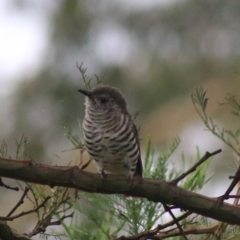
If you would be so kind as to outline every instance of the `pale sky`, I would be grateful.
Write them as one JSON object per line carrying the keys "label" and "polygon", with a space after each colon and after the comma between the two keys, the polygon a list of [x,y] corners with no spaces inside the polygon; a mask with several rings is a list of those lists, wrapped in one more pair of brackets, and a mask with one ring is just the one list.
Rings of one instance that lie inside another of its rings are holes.
{"label": "pale sky", "polygon": [[47,43],[46,39],[47,27],[44,14],[42,14],[41,6],[30,6],[29,9],[23,11],[16,9],[9,4],[7,0],[1,0],[0,3],[0,53],[0,95],[6,95],[11,91],[18,82],[19,79],[24,76],[28,76],[35,72],[42,58]]}
{"label": "pale sky", "polygon": [[[47,22],[49,14],[55,7],[56,1],[55,3],[48,0],[40,0],[42,1],[33,0],[23,1],[24,6],[22,11],[11,5],[12,1],[6,0],[1,0],[0,3],[0,79],[0,96],[4,96],[9,94],[12,91],[22,78],[31,76],[38,68],[44,56],[44,52],[46,49],[48,38],[47,36],[48,32],[48,22]],[[155,5],[161,5],[163,6],[173,2],[176,0],[133,0],[129,2],[128,0],[121,0],[122,7],[126,6],[130,10],[139,10],[154,6]],[[107,36],[104,39],[105,42]],[[117,1],[119,4],[120,0]]]}

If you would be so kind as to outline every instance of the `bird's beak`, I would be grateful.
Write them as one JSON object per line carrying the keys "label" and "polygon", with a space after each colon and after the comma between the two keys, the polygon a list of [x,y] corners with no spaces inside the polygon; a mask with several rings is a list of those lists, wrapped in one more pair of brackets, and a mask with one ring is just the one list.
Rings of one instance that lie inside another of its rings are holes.
{"label": "bird's beak", "polygon": [[82,91],[81,89],[77,91],[85,95],[86,96],[90,97],[91,95],[91,91],[83,90]]}

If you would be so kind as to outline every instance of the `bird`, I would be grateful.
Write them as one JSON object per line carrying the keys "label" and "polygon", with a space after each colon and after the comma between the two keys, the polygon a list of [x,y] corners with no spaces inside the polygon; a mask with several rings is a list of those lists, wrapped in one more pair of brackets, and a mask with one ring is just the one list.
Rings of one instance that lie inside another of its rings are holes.
{"label": "bird", "polygon": [[134,177],[142,178],[143,168],[141,157],[139,139],[138,130],[132,118],[127,109],[127,104],[125,99],[121,92],[116,88],[108,85],[99,84],[90,91],[81,89],[77,90],[85,96],[85,114],[83,122],[83,137],[86,149],[90,156],[94,161],[102,177],[104,177],[108,174],[125,175],[128,179],[132,179]]}

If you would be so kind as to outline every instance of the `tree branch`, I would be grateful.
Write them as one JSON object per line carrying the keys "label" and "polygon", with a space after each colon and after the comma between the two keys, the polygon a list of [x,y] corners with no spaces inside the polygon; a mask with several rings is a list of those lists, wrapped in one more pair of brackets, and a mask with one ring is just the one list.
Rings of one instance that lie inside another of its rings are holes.
{"label": "tree branch", "polygon": [[29,182],[52,186],[59,186],[78,189],[89,192],[108,194],[126,194],[132,196],[146,198],[151,201],[167,204],[175,205],[182,209],[186,210],[227,223],[232,224],[240,225],[240,208],[226,203],[221,203],[221,201],[215,198],[211,198],[185,190],[163,180],[149,179],[142,179],[140,182],[139,179],[133,179],[130,183],[125,176],[108,175],[103,180],[99,174],[85,172],[76,167],[56,166],[52,166],[40,164],[27,160],[17,160],[2,158],[0,158],[0,176],[16,179]]}
{"label": "tree branch", "polygon": [[213,156],[221,152],[222,150],[220,149],[216,151],[211,153],[207,152],[206,153],[197,163],[184,173],[180,175],[180,176],[170,182],[173,184],[176,184],[177,185],[179,181],[180,181],[186,177],[188,175],[196,170],[198,166],[199,166],[208,159]]}
{"label": "tree branch", "polygon": [[[184,234],[187,235],[197,235],[210,234],[214,234],[214,231],[217,229],[218,225],[219,224],[215,224],[207,227],[193,227],[185,229],[183,229]],[[160,233],[154,236],[156,240],[161,240],[167,238],[178,236],[181,236],[182,234],[178,229],[174,229],[176,230],[170,231],[160,232]]]}
{"label": "tree branch", "polygon": [[40,233],[44,233],[45,232],[47,227],[56,225],[60,225],[63,221],[64,219],[68,218],[72,218],[74,214],[74,212],[72,212],[72,213],[68,215],[64,215],[58,220],[50,222],[45,222],[43,225],[39,226],[31,232],[29,233],[28,234],[29,238],[30,237],[34,236]]}
{"label": "tree branch", "polygon": [[169,212],[169,213],[171,216],[173,220],[177,226],[179,230],[179,231],[185,240],[189,240],[188,239],[185,235],[181,226],[176,218],[169,207],[165,204],[163,204],[163,206],[165,210],[165,211]]}
{"label": "tree branch", "polygon": [[[157,234],[161,230],[169,227],[175,224],[175,220],[172,220],[162,225],[158,225],[158,226],[151,230],[147,230],[136,235],[132,236],[124,237],[126,236],[120,236],[120,237],[113,240],[134,240],[151,238]],[[176,218],[176,219],[178,222],[182,220],[187,218],[188,216],[192,214],[191,212],[187,212]]]}

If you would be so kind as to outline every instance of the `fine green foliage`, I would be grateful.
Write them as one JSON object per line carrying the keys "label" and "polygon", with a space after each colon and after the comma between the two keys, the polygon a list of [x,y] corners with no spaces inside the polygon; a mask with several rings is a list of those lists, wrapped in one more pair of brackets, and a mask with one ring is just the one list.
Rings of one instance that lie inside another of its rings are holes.
{"label": "fine green foliage", "polygon": [[[238,127],[234,130],[231,130],[226,127],[220,127],[216,125],[211,117],[207,113],[207,107],[208,99],[206,96],[206,91],[201,87],[196,88],[191,97],[194,106],[197,112],[201,118],[204,124],[208,131],[209,131],[223,142],[234,152],[235,156],[240,156],[240,127]],[[211,237],[208,236],[208,239],[233,239],[231,240],[239,239],[239,226],[229,226],[228,224],[219,222],[217,225],[217,229]],[[240,104],[234,95],[228,94],[224,102],[220,102],[218,105],[222,107],[227,106],[231,108],[231,112],[234,117],[240,118]],[[235,199],[233,204],[235,205],[238,204],[239,199]],[[236,193],[239,194],[239,187]],[[238,164],[239,166],[239,161]]]}
{"label": "fine green foliage", "polygon": [[[86,71],[87,73],[87,67],[83,67],[83,63],[82,62],[79,66],[77,62],[76,65],[78,69],[79,70],[82,77],[82,79],[86,88],[86,89],[90,91],[92,89],[91,82],[92,84],[92,79],[87,77]],[[104,76],[103,74],[100,78],[96,75],[95,74],[96,85],[100,84]]]}
{"label": "fine green foliage", "polygon": [[[208,99],[206,96],[206,90],[205,92],[202,86],[198,87],[198,89],[197,87],[191,96],[193,104],[197,112],[201,118],[204,124],[209,131],[221,140],[229,147],[238,155],[240,155],[240,128],[238,128],[234,131],[227,129],[218,127],[214,122],[212,118],[207,115],[206,109],[208,101]],[[220,103],[220,106],[226,105],[230,106],[233,110],[232,109],[232,114],[235,116],[240,117],[240,105],[237,101],[234,95],[229,95],[225,98],[226,102],[222,103]]]}
{"label": "fine green foliage", "polygon": [[229,105],[232,109],[231,113],[236,116],[240,118],[240,105],[237,101],[235,95],[227,94],[229,95],[225,98],[226,102],[218,103],[221,105]]}

